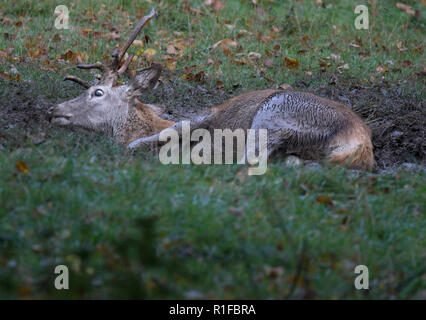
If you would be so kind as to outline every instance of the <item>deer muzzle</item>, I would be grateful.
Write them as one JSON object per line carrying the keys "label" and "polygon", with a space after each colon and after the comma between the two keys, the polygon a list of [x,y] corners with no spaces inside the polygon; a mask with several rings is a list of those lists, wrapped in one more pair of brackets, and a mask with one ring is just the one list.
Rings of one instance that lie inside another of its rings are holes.
{"label": "deer muzzle", "polygon": [[49,108],[48,118],[49,122],[53,124],[64,125],[66,125],[70,123],[70,120],[68,119],[72,118],[73,115],[70,113],[65,113],[60,111],[57,105],[56,107]]}

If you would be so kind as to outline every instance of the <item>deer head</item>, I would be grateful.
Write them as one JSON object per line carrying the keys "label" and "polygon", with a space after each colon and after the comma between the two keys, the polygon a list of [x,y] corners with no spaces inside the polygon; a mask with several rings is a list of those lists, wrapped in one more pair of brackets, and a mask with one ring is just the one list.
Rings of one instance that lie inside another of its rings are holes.
{"label": "deer head", "polygon": [[152,134],[146,119],[141,119],[145,114],[151,118],[155,116],[150,112],[149,107],[138,102],[136,98],[155,87],[161,73],[161,65],[154,65],[138,72],[131,80],[129,84],[118,86],[117,82],[120,76],[126,72],[134,56],[132,53],[122,62],[127,50],[133,42],[144,25],[156,15],[154,7],[150,14],[142,18],[121,50],[115,49],[112,55],[112,62],[109,66],[98,62],[91,64],[81,64],[76,66],[81,69],[99,69],[102,74],[97,84],[92,86],[85,81],[74,76],[66,76],[63,80],[71,80],[83,86],[87,89],[79,96],[73,99],[59,104],[52,108],[50,115],[50,123],[72,127],[81,127],[86,129],[108,133],[119,140],[123,140],[123,130],[129,127],[129,121],[133,123],[133,129],[135,129],[135,123],[139,123],[139,136]]}

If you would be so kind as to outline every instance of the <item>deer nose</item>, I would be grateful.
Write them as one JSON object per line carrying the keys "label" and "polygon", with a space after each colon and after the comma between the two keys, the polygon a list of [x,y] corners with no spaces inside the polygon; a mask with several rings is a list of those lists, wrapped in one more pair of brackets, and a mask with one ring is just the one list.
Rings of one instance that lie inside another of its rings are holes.
{"label": "deer nose", "polygon": [[72,117],[73,115],[70,113],[65,113],[62,111],[61,113],[61,105],[57,105],[50,107],[47,111],[47,119],[50,123],[51,122],[53,118],[63,118],[68,119]]}
{"label": "deer nose", "polygon": [[51,107],[47,109],[47,113],[46,117],[49,123],[50,123],[53,117],[53,113],[56,107],[57,106],[51,106]]}

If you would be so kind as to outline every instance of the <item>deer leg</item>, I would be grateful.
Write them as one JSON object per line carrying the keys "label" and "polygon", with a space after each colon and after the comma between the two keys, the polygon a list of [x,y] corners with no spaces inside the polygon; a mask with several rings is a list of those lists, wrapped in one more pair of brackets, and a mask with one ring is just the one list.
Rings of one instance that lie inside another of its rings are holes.
{"label": "deer leg", "polygon": [[245,151],[243,156],[238,163],[248,163],[253,164],[250,158],[257,157],[258,163],[266,163],[270,155],[281,146],[282,143],[280,134],[274,131],[268,130],[266,138],[266,142],[261,140],[259,132],[256,128],[250,128],[255,130],[255,137],[254,141],[248,137],[246,140]]}
{"label": "deer leg", "polygon": [[[301,160],[297,157],[286,152],[292,149],[293,144],[298,140],[297,134],[294,130],[286,129],[268,129],[267,136],[266,151],[264,146],[259,148],[259,141],[256,141],[255,153],[259,158],[259,162],[263,161],[266,163],[267,159],[277,150],[284,150],[284,156],[286,156],[285,163],[288,165],[296,165],[300,164]],[[241,161],[247,160],[247,153],[248,147],[246,144],[246,153]],[[254,126],[250,129],[259,129],[258,126]]]}
{"label": "deer leg", "polygon": [[[173,130],[177,132],[180,138],[182,135],[183,123],[185,120],[178,122],[171,126],[154,135],[137,139],[128,144],[127,148],[131,150],[135,150],[154,143],[158,143],[161,133],[166,130]],[[210,116],[201,116],[188,122],[190,126],[190,131],[205,126]]]}

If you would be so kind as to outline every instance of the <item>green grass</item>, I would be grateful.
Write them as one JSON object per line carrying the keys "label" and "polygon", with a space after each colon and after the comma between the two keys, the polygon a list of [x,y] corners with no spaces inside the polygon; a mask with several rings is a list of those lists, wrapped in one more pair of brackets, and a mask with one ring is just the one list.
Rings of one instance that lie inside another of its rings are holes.
{"label": "green grass", "polygon": [[[120,152],[120,148],[102,138],[58,133],[39,146],[34,146],[29,139],[16,150],[13,143],[5,147],[15,150],[0,159],[2,183],[0,188],[1,246],[0,275],[2,298],[25,297],[77,297],[81,298],[128,297],[182,297],[194,290],[206,298],[390,298],[413,298],[424,286],[425,238],[425,176],[402,171],[398,174],[381,176],[357,175],[337,166],[318,170],[290,168],[279,162],[270,164],[265,176],[246,176],[242,166],[163,166],[148,157],[130,157]],[[66,264],[72,267],[71,290],[67,292],[55,291],[47,279],[53,278],[53,265]],[[370,291],[366,294],[354,289],[354,266],[365,263],[370,269]],[[25,161],[30,169],[28,175],[16,170],[15,161]],[[282,268],[283,273],[277,276],[267,270],[271,267]],[[134,283],[133,290],[126,290],[127,281]],[[152,221],[154,229],[142,227]],[[294,279],[300,271],[300,280]],[[303,267],[297,267],[302,259]]]}
{"label": "green grass", "polygon": [[[250,1],[226,1],[226,9],[217,14],[213,11],[205,9],[202,5],[204,1],[191,1],[190,8],[199,8],[205,15],[196,15],[188,11],[188,7],[184,2],[170,0],[156,6],[160,16],[143,32],[152,40],[142,49],[151,48],[156,50],[154,57],[148,61],[141,57],[135,66],[148,65],[154,61],[163,62],[162,58],[166,53],[167,45],[173,41],[193,42],[181,51],[182,55],[177,62],[177,69],[195,65],[208,75],[223,82],[228,90],[238,83],[243,89],[269,87],[275,84],[288,83],[292,84],[306,72],[319,73],[321,68],[318,59],[325,59],[332,54],[340,55],[343,62],[339,63],[332,60],[326,60],[325,70],[338,73],[337,67],[348,62],[350,68],[341,70],[346,76],[364,79],[385,77],[387,81],[404,80],[405,86],[421,92],[422,83],[414,73],[422,71],[424,61],[423,52],[425,19],[416,20],[395,7],[396,1],[373,1],[376,5],[376,10],[364,0],[356,4],[365,4],[370,8],[368,30],[356,30],[354,26],[354,5],[352,1],[326,1],[328,8],[322,8],[313,1],[295,2],[291,1],[270,3],[261,1],[263,9],[255,10]],[[79,1],[69,6],[70,30],[55,30],[54,25],[54,8],[63,2],[18,0],[1,4],[0,9],[5,17],[12,21],[8,24],[0,24],[0,31],[15,35],[14,39],[3,41],[0,50],[14,49],[14,56],[28,57],[25,61],[51,61],[52,75],[59,80],[67,73],[74,73],[91,80],[87,72],[72,70],[73,63],[67,67],[56,62],[58,57],[69,49],[87,54],[89,62],[103,60],[103,53],[111,54],[116,41],[106,42],[109,26],[102,23],[110,23],[121,28],[121,42],[128,36],[131,27],[125,26],[126,22],[136,20],[135,14],[141,15],[149,11],[150,3],[127,1],[106,1],[102,4],[89,1]],[[230,49],[235,55],[227,56],[220,50],[208,50],[211,45],[225,38],[236,39],[240,47]],[[17,70],[25,74],[24,79],[37,78],[37,71],[24,64]],[[282,65],[285,57],[297,59],[300,66],[296,69],[290,69]],[[85,36],[80,32],[84,29],[90,29],[94,32],[105,32],[100,38]],[[249,52],[259,52],[263,57],[254,63],[247,57]],[[425,10],[417,1],[405,1],[416,9]],[[376,67],[386,65],[389,72],[377,74]],[[281,46],[274,56],[266,56],[265,49],[272,53],[276,45]],[[235,65],[236,58],[248,61],[246,65]],[[240,30],[246,30],[249,34],[239,38]],[[142,48],[132,47],[129,52],[137,53]],[[62,38],[58,43],[53,40],[55,33]],[[35,55],[38,48],[47,50],[39,55]],[[265,66],[265,59],[272,59],[273,63]],[[360,48],[350,47],[351,43],[358,43]],[[208,58],[217,63],[208,65]],[[14,26],[17,21],[23,22],[21,26]],[[399,65],[408,59],[409,65]],[[398,50],[398,41],[402,50]],[[302,40],[307,35],[308,40]]]}
{"label": "green grass", "polygon": [[[35,126],[27,130],[19,127],[0,130],[0,298],[252,298],[265,299],[300,298],[391,299],[424,298],[426,252],[425,173],[400,169],[379,175],[353,172],[340,167],[324,165],[316,169],[287,167],[280,161],[270,163],[264,176],[246,176],[244,166],[163,166],[156,158],[142,154],[130,155],[103,136]],[[217,14],[204,8],[201,1],[191,1],[191,8],[200,7],[205,16],[190,14],[182,1],[164,1],[157,8],[161,15],[144,31],[151,40],[144,48],[153,48],[158,53],[150,60],[140,58],[133,68],[163,60],[168,43],[174,39],[193,40],[177,61],[177,71],[194,65],[208,75],[207,87],[223,80],[226,91],[239,84],[237,92],[295,82],[306,77],[305,71],[322,74],[318,60],[337,53],[351,67],[342,71],[345,77],[368,81],[381,79],[404,88],[406,94],[424,91],[424,81],[414,73],[422,70],[425,57],[414,48],[424,45],[424,19],[418,20],[397,9],[394,1],[376,1],[377,16],[370,5],[370,31],[358,31],[353,28],[353,1],[325,1],[333,7],[322,8],[311,2],[258,1],[266,13],[262,16],[249,1],[226,1],[226,9]],[[15,34],[15,39],[0,42],[0,52],[12,47],[14,52],[1,60],[0,71],[9,73],[11,63],[17,68],[24,86],[38,88],[32,94],[52,103],[75,96],[80,92],[74,84],[61,84],[62,77],[69,72],[91,81],[92,74],[74,69],[74,63],[59,63],[58,56],[69,49],[86,53],[91,63],[101,59],[106,49],[110,53],[116,42],[82,36],[80,29],[109,32],[101,24],[108,21],[122,28],[122,42],[131,28],[122,26],[127,20],[136,21],[135,15],[150,8],[149,3],[138,1],[104,1],[105,5],[81,0],[70,5],[70,24],[76,29],[59,31],[53,28],[53,10],[61,1],[8,1],[0,3],[0,34]],[[60,264],[70,266],[70,291],[54,290],[54,267]],[[354,288],[354,267],[360,264],[368,265],[370,273],[370,291],[359,291]],[[207,48],[223,38],[236,38],[240,46],[232,57]],[[294,70],[281,65],[285,56],[297,59],[300,66]],[[32,138],[39,130],[49,134],[43,143],[35,145]],[[338,63],[327,60],[326,73],[338,73]],[[252,63],[246,56],[251,51],[260,52],[262,59]],[[18,161],[25,162],[30,170],[27,174],[15,168]],[[388,73],[378,74],[376,68],[390,61]],[[14,98],[1,88],[2,105]],[[275,45],[281,46],[276,56],[265,56],[265,49],[272,51]],[[360,49],[350,47],[356,36],[363,42]],[[31,56],[31,50],[46,48],[45,54]],[[241,28],[250,32],[252,36],[236,37]],[[233,59],[247,59],[247,65],[236,65]],[[273,33],[274,39],[263,42],[258,39]],[[425,10],[415,1],[405,1],[418,9]],[[51,40],[56,33],[63,38],[59,43]],[[397,41],[403,41],[404,52],[397,49]],[[411,61],[409,66],[401,67],[397,61]],[[320,77],[313,77],[318,86],[324,84]],[[265,65],[265,59],[273,59],[272,66]],[[309,34],[306,45],[300,39]],[[208,65],[208,59],[221,62]],[[24,21],[22,26],[15,26],[16,21]],[[186,82],[176,77],[177,85]],[[236,24],[232,30],[225,24]],[[370,52],[364,58],[359,52]]]}

